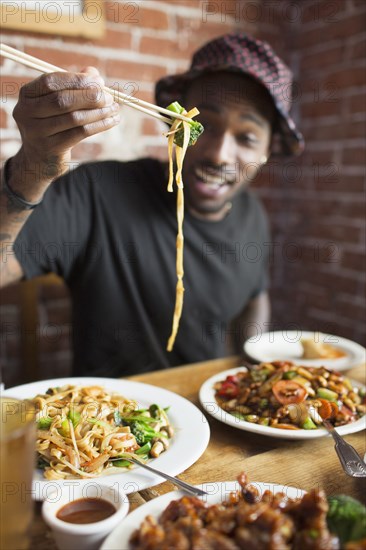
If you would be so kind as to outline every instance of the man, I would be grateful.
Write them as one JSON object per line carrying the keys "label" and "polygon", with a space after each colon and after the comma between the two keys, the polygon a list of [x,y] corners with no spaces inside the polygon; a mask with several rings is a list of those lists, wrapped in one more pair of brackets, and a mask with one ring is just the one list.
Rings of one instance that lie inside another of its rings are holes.
{"label": "man", "polygon": [[22,149],[4,167],[2,198],[4,211],[1,233],[5,242],[14,241],[14,252],[1,267],[3,284],[53,271],[62,276],[70,288],[73,304],[74,374],[119,376],[227,355],[254,331],[260,330],[269,318],[266,257],[270,241],[265,216],[258,201],[247,191],[247,187],[276,146],[282,154],[298,153],[303,142],[288,114],[288,97],[291,73],[269,46],[240,32],[220,37],[204,46],[194,56],[190,70],[183,74],[164,78],[157,83],[156,102],[164,107],[176,99],[188,110],[195,106],[200,110],[199,119],[206,129],[195,145],[188,149],[183,172],[186,198],[184,268],[185,298],[179,332],[172,353],[166,352],[166,342],[170,333],[175,294],[175,196],[166,192],[167,166],[155,159],[141,159],[130,163],[106,162],[87,164],[59,177],[69,162],[71,149],[81,140],[119,124],[118,107],[107,93],[99,94],[103,82],[94,68],[78,74],[58,73],[41,77],[23,87],[14,115],[22,136]]}

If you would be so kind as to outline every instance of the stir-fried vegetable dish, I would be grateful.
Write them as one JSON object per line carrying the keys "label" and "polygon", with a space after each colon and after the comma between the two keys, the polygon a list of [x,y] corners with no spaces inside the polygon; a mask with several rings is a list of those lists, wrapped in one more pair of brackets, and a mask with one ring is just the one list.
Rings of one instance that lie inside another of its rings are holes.
{"label": "stir-fried vegetable dish", "polygon": [[221,408],[242,420],[266,426],[291,430],[302,429],[316,429],[321,426],[323,419],[327,419],[335,426],[340,426],[357,420],[366,413],[366,399],[364,389],[353,387],[349,379],[341,374],[322,367],[318,368],[298,366],[290,362],[273,362],[255,365],[247,370],[240,371],[233,375],[227,376],[225,380],[216,383],[214,387],[216,399]]}
{"label": "stir-fried vegetable dish", "polygon": [[[360,550],[365,547],[365,541],[366,531],[361,529],[342,540],[338,533],[344,526],[340,517],[334,526],[328,525],[328,513],[329,505],[323,489],[314,489],[299,499],[292,499],[283,493],[274,494],[267,489],[261,496],[256,486],[248,483],[245,474],[241,474],[238,480],[242,490],[230,494],[228,498],[219,504],[209,505],[198,498],[188,496],[172,501],[156,520],[153,516],[147,516],[139,528],[131,535],[130,546],[133,550],[209,549],[222,550],[332,550]],[[354,503],[351,512],[353,529],[364,520],[366,510],[360,503],[351,499]],[[329,509],[333,509],[332,502]]]}
{"label": "stir-fried vegetable dish", "polygon": [[169,440],[174,434],[165,410],[153,403],[147,408],[139,409],[136,402],[117,394],[108,392],[100,386],[81,387],[68,385],[63,387],[51,388],[44,395],[38,395],[32,399],[37,411],[36,419],[38,428],[36,447],[38,455],[38,467],[44,469],[44,478],[55,479],[96,477],[108,473],[115,473],[118,468],[130,468],[134,466],[127,459],[131,456],[143,461],[149,458],[156,458],[169,447]]}

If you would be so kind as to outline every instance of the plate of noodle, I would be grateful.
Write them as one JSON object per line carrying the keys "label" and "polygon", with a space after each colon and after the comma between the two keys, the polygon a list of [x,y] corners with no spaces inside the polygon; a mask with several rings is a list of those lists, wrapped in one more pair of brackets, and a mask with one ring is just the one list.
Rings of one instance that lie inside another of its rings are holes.
{"label": "plate of noodle", "polygon": [[83,484],[87,496],[88,484],[100,484],[112,486],[118,483],[127,494],[162,483],[162,478],[128,462],[128,457],[132,456],[144,462],[148,461],[165,473],[175,476],[191,466],[201,455],[208,445],[210,434],[209,425],[201,411],[185,398],[165,389],[133,381],[118,379],[80,377],[45,380],[11,388],[3,392],[6,396],[33,401],[36,407],[37,463],[33,480],[33,497],[37,500],[45,500],[62,485],[73,486]]}

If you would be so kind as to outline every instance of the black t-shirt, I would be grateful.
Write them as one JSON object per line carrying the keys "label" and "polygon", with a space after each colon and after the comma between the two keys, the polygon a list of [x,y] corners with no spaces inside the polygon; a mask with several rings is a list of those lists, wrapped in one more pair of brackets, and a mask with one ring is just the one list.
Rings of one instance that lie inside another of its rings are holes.
{"label": "black t-shirt", "polygon": [[269,239],[266,219],[261,206],[251,193],[245,191],[237,197],[229,214],[220,222],[203,221],[192,217],[186,210],[184,224],[184,284],[185,288],[183,312],[173,352],[166,352],[166,345],[171,329],[175,299],[176,274],[175,269],[176,235],[177,229],[175,195],[167,192],[164,165],[153,158],[124,163],[111,161],[83,165],[59,179],[47,191],[42,205],[32,214],[15,242],[15,252],[27,279],[51,271],[63,277],[71,290],[73,309],[74,375],[122,376],[228,355],[226,347],[230,323],[267,284],[266,258]]}

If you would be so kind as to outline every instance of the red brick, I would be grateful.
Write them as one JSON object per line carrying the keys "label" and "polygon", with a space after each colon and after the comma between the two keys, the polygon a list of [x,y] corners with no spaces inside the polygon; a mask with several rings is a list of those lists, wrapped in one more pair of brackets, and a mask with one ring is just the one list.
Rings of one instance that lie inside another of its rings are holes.
{"label": "red brick", "polygon": [[339,20],[347,6],[344,0],[323,1],[310,2],[308,1],[305,3],[301,4],[301,23],[306,28],[306,23],[319,23],[334,22]]}
{"label": "red brick", "polygon": [[316,238],[339,242],[357,243],[360,242],[363,235],[361,228],[335,222],[333,223],[329,220],[322,222],[314,219],[314,223],[310,223],[306,230],[307,238]]}
{"label": "red brick", "polygon": [[313,287],[305,290],[301,288],[301,285],[299,285],[299,304],[302,304],[303,307],[307,305],[311,304],[315,302],[318,307],[325,310],[329,310],[332,305],[332,297],[329,292],[328,288],[319,288]]}
{"label": "red brick", "polygon": [[312,171],[314,165],[320,167],[325,166],[329,166],[329,164],[332,160],[333,151],[330,149],[328,150],[314,150],[305,152],[304,157],[306,154],[306,159],[304,159],[305,167],[311,165]]}
{"label": "red brick", "polygon": [[366,5],[365,7],[365,2],[362,0],[352,0],[352,5],[361,13],[365,11]]}
{"label": "red brick", "polygon": [[355,147],[355,148],[344,149],[343,152],[342,160],[343,164],[352,165],[364,165],[365,161],[365,149],[360,147],[359,148]]}
{"label": "red brick", "polygon": [[340,166],[335,162],[330,160],[329,162],[322,164],[314,164],[311,168],[311,173],[308,177],[309,182],[313,181],[314,185],[317,190],[325,186],[329,189],[330,188],[335,191],[337,184],[339,185],[342,179]]}
{"label": "red brick", "polygon": [[[358,288],[359,280],[355,278],[348,276],[343,275],[340,271],[331,275],[328,273],[318,269],[313,271],[310,278],[312,284],[319,286],[321,288],[330,288],[335,290],[339,292],[354,294],[356,288]],[[301,281],[303,277],[302,272],[302,266],[298,265],[297,264],[295,276]]]}
{"label": "red brick", "polygon": [[259,32],[263,32],[262,28],[273,37],[277,34],[277,41],[279,38],[278,33],[282,31],[285,32],[286,25],[294,25],[301,20],[301,8],[298,6],[291,6],[285,2],[247,2],[248,5],[243,7],[241,11],[242,17],[242,23],[246,24],[250,23],[254,25],[258,25]]}
{"label": "red brick", "polygon": [[365,122],[360,121],[362,122],[355,122],[347,124],[345,128],[345,135],[344,137],[348,138],[352,138],[365,137],[366,130],[366,126]]}
{"label": "red brick", "polygon": [[4,109],[0,109],[0,128],[6,128],[8,123],[8,114]]}
{"label": "red brick", "polygon": [[353,113],[366,112],[366,100],[365,95],[361,94],[360,95],[356,95],[349,98],[349,104],[350,112]]}
{"label": "red brick", "polygon": [[[145,53],[154,55],[158,55],[169,58],[180,58],[189,60],[192,52],[189,42],[185,40],[185,44],[180,40],[173,40],[165,39],[158,37],[142,36],[139,49],[141,53]],[[180,47],[180,42],[184,44]]]}
{"label": "red brick", "polygon": [[[194,9],[200,8],[200,0],[175,0],[174,4],[180,7],[186,7]],[[229,0],[229,2],[234,2],[237,0]]]}
{"label": "red brick", "polygon": [[223,23],[213,22],[209,19],[205,21],[201,19],[192,19],[188,17],[176,16],[177,24],[177,34],[186,33],[187,37],[195,43],[195,48],[209,40],[227,32],[230,32],[233,28],[234,21],[229,18]]}
{"label": "red brick", "polygon": [[148,102],[155,102],[154,95],[154,91],[148,92],[150,91],[146,91],[138,90],[137,92],[136,90],[136,95],[138,95],[139,99],[141,99]]}
{"label": "red brick", "polygon": [[130,2],[129,5],[124,5],[120,2],[114,1],[109,2],[105,1],[104,4],[104,13],[106,20],[123,25],[126,30],[131,25],[138,25],[140,22],[141,5],[140,7],[137,3]]}
{"label": "red brick", "polygon": [[366,40],[362,39],[351,47],[351,56],[350,54],[351,59],[355,59],[360,58],[364,59],[365,58],[366,50]]}
{"label": "red brick", "polygon": [[359,304],[352,303],[352,295],[350,295],[350,299],[337,297],[337,309],[340,315],[356,321],[364,322],[366,317],[366,308],[364,304],[358,303]]}
{"label": "red brick", "polygon": [[294,35],[294,48],[304,52],[308,48],[320,43],[323,43],[325,38],[329,41],[337,39],[345,39],[351,36],[355,36],[364,31],[364,18],[356,14],[349,17],[338,17],[337,21],[329,22],[323,22],[315,28],[309,29],[303,29],[301,33]]}
{"label": "red brick", "polygon": [[132,37],[131,33],[120,30],[117,30],[108,28],[106,32],[104,37],[98,41],[98,47],[110,47],[118,49],[131,49]]}
{"label": "red brick", "polygon": [[167,68],[162,66],[151,64],[142,64],[138,62],[133,62],[109,59],[106,64],[106,74],[111,78],[115,77],[118,78],[122,78],[127,81],[131,82],[132,81],[149,81],[154,82],[167,74]]}
{"label": "red brick", "polygon": [[203,24],[228,24],[232,25],[234,23],[239,26],[251,24],[257,25],[259,21],[264,22],[270,17],[273,21],[276,16],[276,9],[272,9],[254,2],[244,2],[236,0],[215,0],[211,2],[197,1],[191,5],[197,9],[197,19],[199,18]]}
{"label": "red brick", "polygon": [[351,87],[363,85],[366,81],[366,73],[365,68],[361,67],[349,68],[338,70],[317,76],[305,71],[302,78],[301,89],[302,94],[311,94],[315,102],[320,100],[329,103],[339,103],[339,98],[342,97],[342,90]]}
{"label": "red brick", "polygon": [[355,271],[364,272],[366,266],[366,262],[365,253],[358,252],[360,253],[345,251],[342,256],[342,266],[348,269],[355,270]]}
{"label": "red brick", "polygon": [[152,28],[158,30],[167,30],[169,26],[169,20],[168,15],[165,11],[151,9],[147,8],[145,3],[129,2],[123,3],[125,4],[114,2],[105,2],[105,11],[106,19],[115,23],[123,24],[124,28],[133,27],[135,26],[139,28]]}
{"label": "red brick", "polygon": [[309,103],[303,103],[300,108],[302,117],[306,119],[306,118],[321,117],[330,116],[338,114],[340,109],[340,100],[332,102],[319,102],[313,101]]}
{"label": "red brick", "polygon": [[94,66],[100,69],[103,63],[98,57],[78,53],[74,51],[69,52],[62,49],[54,49],[47,48],[47,50],[31,47],[33,48],[26,48],[26,53],[46,61],[51,64],[67,70],[78,71],[87,66]]}
{"label": "red brick", "polygon": [[340,46],[338,46],[330,49],[319,52],[312,54],[302,56],[300,62],[300,71],[309,70],[314,70],[336,64],[340,62],[344,57],[345,49]]}
{"label": "red brick", "polygon": [[362,176],[358,176],[342,175],[342,170],[340,170],[336,178],[322,177],[317,178],[316,185],[317,190],[322,191],[329,191],[336,192],[334,191],[344,192],[345,190],[349,193],[361,193],[365,191],[365,181]]}
{"label": "red brick", "polygon": [[[58,37],[62,40],[62,43],[67,44],[72,44],[72,45],[77,51],[77,46],[80,45],[90,44],[94,42],[89,38],[73,35],[68,36],[68,35]],[[100,39],[96,39],[94,44],[98,44]],[[39,39],[39,34],[38,37]],[[61,47],[62,49],[62,44]]]}
{"label": "red brick", "polygon": [[341,97],[341,91],[336,87],[335,83],[328,78],[324,78],[324,71],[315,73],[312,71],[304,71],[302,73],[302,79],[296,86],[294,89],[294,97],[297,102],[306,101],[316,103],[338,103]]}
{"label": "red brick", "polygon": [[150,136],[155,136],[160,133],[161,135],[161,126],[159,122],[154,120],[150,117],[146,117],[143,121],[142,132],[143,135]]}
{"label": "red brick", "polygon": [[[301,198],[294,199],[291,203],[291,208],[300,210],[302,216],[315,216],[321,219],[326,219],[330,216],[336,214],[345,218],[350,217],[354,220],[358,220],[362,225],[364,222],[365,209],[364,202],[364,194],[360,193],[358,198],[356,193],[352,196],[352,200],[345,200],[343,193],[338,193],[336,198],[329,198],[326,200],[320,200],[317,191],[312,194],[302,195]],[[282,199],[283,205],[287,202]]]}
{"label": "red brick", "polygon": [[345,88],[353,86],[358,86],[362,85],[366,83],[366,72],[365,67],[360,67],[356,68],[349,68],[337,71],[329,75],[326,80],[334,86],[341,88]]}
{"label": "red brick", "polygon": [[320,124],[315,117],[314,119],[314,123],[312,127],[307,128],[304,132],[305,140],[307,145],[313,142],[320,141],[326,141],[324,142],[339,140],[344,140],[348,138],[352,138],[363,137],[366,132],[366,127],[365,122],[361,121],[357,122],[340,123],[336,125],[326,125]]}

